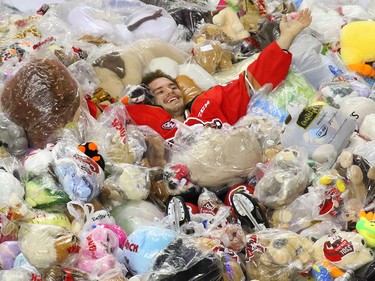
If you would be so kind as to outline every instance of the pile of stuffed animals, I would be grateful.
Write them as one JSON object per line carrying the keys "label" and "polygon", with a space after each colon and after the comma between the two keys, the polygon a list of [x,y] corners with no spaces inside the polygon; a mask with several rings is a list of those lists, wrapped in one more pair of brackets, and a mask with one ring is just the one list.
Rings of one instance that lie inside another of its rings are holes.
{"label": "pile of stuffed animals", "polygon": [[[173,280],[238,281],[253,280],[334,281],[375,280],[375,0],[273,0],[161,0],[65,1],[57,4],[41,4],[38,10],[21,11],[8,0],[0,5],[0,280],[77,281],[120,281]],[[280,18],[293,15],[306,7],[312,11],[312,24],[296,37],[290,49],[294,59],[286,79],[275,89],[264,87],[254,94],[245,116],[232,126],[225,124],[220,128],[179,125],[173,143],[167,142],[156,132],[147,126],[137,126],[127,113],[126,106],[133,104],[153,105],[153,97],[141,80],[146,73],[160,69],[175,79],[187,103],[214,85],[227,83],[237,78],[268,44],[278,38]]]}

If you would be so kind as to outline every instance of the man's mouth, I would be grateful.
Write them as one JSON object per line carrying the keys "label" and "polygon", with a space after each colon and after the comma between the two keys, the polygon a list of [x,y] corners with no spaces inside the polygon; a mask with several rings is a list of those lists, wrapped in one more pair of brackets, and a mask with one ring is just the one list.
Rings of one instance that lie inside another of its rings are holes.
{"label": "man's mouth", "polygon": [[169,99],[165,102],[168,103],[170,103],[176,100],[178,100],[178,98],[177,97],[173,97]]}

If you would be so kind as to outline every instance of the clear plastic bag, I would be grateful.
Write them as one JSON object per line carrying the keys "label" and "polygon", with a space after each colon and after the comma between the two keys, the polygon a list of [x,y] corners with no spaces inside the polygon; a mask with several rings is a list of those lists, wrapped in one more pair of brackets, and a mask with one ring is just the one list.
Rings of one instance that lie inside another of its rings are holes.
{"label": "clear plastic bag", "polygon": [[291,104],[295,104],[310,105],[316,98],[316,91],[304,77],[299,70],[292,66],[291,67],[285,80],[277,87],[273,91],[268,83],[253,95],[251,103],[249,105],[248,114],[265,115],[270,115],[274,117],[279,118],[280,122],[284,122],[287,118],[289,114],[288,109]]}
{"label": "clear plastic bag", "polygon": [[14,122],[19,126],[23,127],[26,132],[30,146],[36,148],[44,148],[47,143],[55,143],[59,134],[59,130],[69,122],[73,120],[80,105],[81,100],[78,85],[76,81],[58,59],[49,56],[42,58],[34,58],[22,67],[6,84],[3,92],[1,96],[1,103],[5,114]]}
{"label": "clear plastic bag", "polygon": [[306,151],[298,147],[285,149],[276,154],[264,171],[264,175],[258,182],[255,187],[254,196],[267,207],[276,208],[290,203],[305,191],[310,181],[310,177],[312,174],[312,169],[307,165],[308,156]]}
{"label": "clear plastic bag", "polygon": [[147,198],[150,190],[150,179],[148,169],[144,167],[136,165],[126,164],[119,164],[114,167],[114,172],[111,176],[107,177],[103,184],[102,192],[101,196],[112,201],[115,201],[115,205],[123,202],[126,200],[143,200]]}
{"label": "clear plastic bag", "polygon": [[98,196],[105,177],[102,169],[94,160],[83,153],[76,147],[59,141],[53,149],[53,157],[54,159],[52,164],[53,170],[62,186],[64,191],[68,194],[71,200],[80,200],[84,202],[90,201]]}
{"label": "clear plastic bag", "polygon": [[329,167],[333,164],[337,156],[349,143],[349,139],[356,128],[356,124],[354,120],[346,116],[336,109],[327,105],[316,105],[303,108],[296,107],[291,120],[286,126],[281,138],[281,144],[286,148],[294,145],[304,147],[308,152],[309,158],[311,158],[315,161]]}
{"label": "clear plastic bag", "polygon": [[229,126],[218,130],[213,128],[196,126],[188,127],[182,124],[174,139],[174,144],[172,148],[171,163],[186,165],[191,173],[191,181],[201,187],[207,187],[213,190],[219,190],[223,185],[239,183],[244,178],[254,176],[256,169],[256,165],[261,159],[262,153],[260,145],[253,132],[249,129],[244,127],[236,128]]}
{"label": "clear plastic bag", "polygon": [[150,281],[165,280],[173,281],[176,280],[185,280],[189,281],[196,280],[215,281],[222,280],[222,275],[223,265],[219,259],[214,253],[208,252],[203,252],[196,247],[196,243],[191,239],[187,239],[184,237],[178,237],[156,256],[153,262],[152,271],[148,277]]}
{"label": "clear plastic bag", "polygon": [[300,273],[304,272],[308,272],[313,264],[313,243],[308,239],[296,233],[290,231],[274,229],[268,229],[256,233],[246,235],[246,239],[247,243],[246,248],[246,254],[247,262],[246,269],[248,276],[248,278],[262,281],[271,280],[279,281],[292,280]]}
{"label": "clear plastic bag", "polygon": [[62,264],[69,259],[74,257],[74,254],[78,252],[78,238],[70,231],[63,227],[50,225],[27,224],[23,224],[20,229],[19,236],[19,243],[22,253],[32,265],[41,270],[46,269],[51,266],[57,264]]}

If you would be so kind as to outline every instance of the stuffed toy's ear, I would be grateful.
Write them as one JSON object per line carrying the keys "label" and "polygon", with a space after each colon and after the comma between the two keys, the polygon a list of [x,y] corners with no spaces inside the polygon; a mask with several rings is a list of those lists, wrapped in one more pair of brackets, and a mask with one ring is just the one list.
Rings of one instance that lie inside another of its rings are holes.
{"label": "stuffed toy's ear", "polygon": [[160,58],[155,58],[150,61],[149,65],[145,67],[144,73],[153,72],[157,70],[161,70],[162,71],[173,78],[176,78],[178,74],[178,63],[174,60],[170,58],[166,57],[158,57]]}
{"label": "stuffed toy's ear", "polygon": [[184,96],[184,104],[188,103],[194,98],[203,92],[203,90],[189,77],[185,75],[179,75],[176,77],[176,81],[179,88],[182,92]]}

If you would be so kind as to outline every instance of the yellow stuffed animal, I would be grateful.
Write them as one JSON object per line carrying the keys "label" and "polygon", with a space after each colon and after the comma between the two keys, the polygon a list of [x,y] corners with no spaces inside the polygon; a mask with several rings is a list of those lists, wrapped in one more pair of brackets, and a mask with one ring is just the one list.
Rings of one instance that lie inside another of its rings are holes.
{"label": "yellow stuffed animal", "polygon": [[368,63],[375,61],[375,22],[371,21],[358,21],[354,22],[350,22],[342,28],[340,41],[341,49],[341,56],[344,61],[350,70],[356,71],[358,73],[362,75],[371,77],[375,75],[375,69],[371,67]]}

